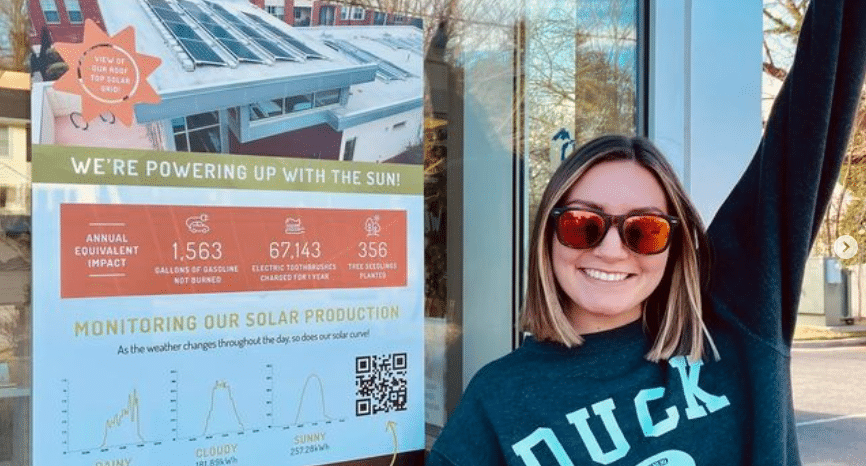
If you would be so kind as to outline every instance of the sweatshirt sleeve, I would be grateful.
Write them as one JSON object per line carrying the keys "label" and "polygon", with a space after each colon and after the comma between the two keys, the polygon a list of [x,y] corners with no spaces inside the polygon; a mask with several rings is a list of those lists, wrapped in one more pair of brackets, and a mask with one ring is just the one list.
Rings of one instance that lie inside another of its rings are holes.
{"label": "sweatshirt sleeve", "polygon": [[484,401],[490,399],[493,389],[484,375],[490,371],[484,367],[471,381],[430,451],[425,464],[429,466],[504,466],[507,462],[498,436],[494,428]]}
{"label": "sweatshirt sleeve", "polygon": [[787,348],[792,340],[799,296],[806,261],[837,179],[858,104],[866,63],[866,0],[812,0],[803,23],[792,67],[777,97],[756,154],[741,178],[719,210],[708,230],[713,258],[709,288],[714,310],[736,320],[750,333],[773,344],[784,343]]}

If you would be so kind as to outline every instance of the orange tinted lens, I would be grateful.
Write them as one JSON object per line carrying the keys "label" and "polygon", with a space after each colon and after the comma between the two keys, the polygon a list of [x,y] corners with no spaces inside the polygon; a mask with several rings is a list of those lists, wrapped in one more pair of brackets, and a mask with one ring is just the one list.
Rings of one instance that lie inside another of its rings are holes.
{"label": "orange tinted lens", "polygon": [[627,218],[623,226],[624,240],[627,246],[635,252],[642,254],[655,254],[663,251],[667,246],[670,235],[671,227],[667,220],[661,217],[648,215],[646,216],[636,216]]}
{"label": "orange tinted lens", "polygon": [[573,211],[567,211],[560,215],[557,227],[557,236],[562,243],[570,247],[580,249],[588,248],[594,246],[601,238],[604,233],[604,219],[596,213],[584,211],[575,210]]}

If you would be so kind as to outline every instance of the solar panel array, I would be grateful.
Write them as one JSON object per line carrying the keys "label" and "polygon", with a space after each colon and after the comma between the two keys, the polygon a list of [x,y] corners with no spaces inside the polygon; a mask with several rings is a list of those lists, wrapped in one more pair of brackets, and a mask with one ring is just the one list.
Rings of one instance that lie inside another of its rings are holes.
{"label": "solar panel array", "polygon": [[299,61],[299,58],[283,47],[263,35],[257,30],[243,21],[220,5],[212,2],[206,2],[208,6],[234,27],[248,36],[260,46],[273,55],[276,59],[288,61]]}
{"label": "solar panel array", "polygon": [[314,50],[295,38],[276,27],[272,25],[262,18],[256,15],[248,13],[244,14],[260,26],[281,39],[298,52],[303,55],[305,59],[324,59],[324,56]]}
{"label": "solar panel array", "polygon": [[264,63],[264,60],[245,45],[239,41],[227,30],[221,26],[213,19],[211,15],[205,12],[195,4],[187,0],[180,0],[179,3],[182,8],[213,36],[240,61],[259,63]]}
{"label": "solar panel array", "polygon": [[373,39],[395,49],[403,49],[418,53],[421,53],[421,40],[414,40],[406,38],[402,38],[391,36],[386,34],[385,36]]}
{"label": "solar panel array", "polygon": [[181,15],[176,12],[165,0],[144,0],[153,12],[176,39],[196,65],[206,64],[227,66],[225,60],[218,55],[202,38],[199,34],[188,25]]}
{"label": "solar panel array", "polygon": [[390,62],[360,48],[342,39],[324,39],[325,44],[346,55],[353,60],[359,63],[376,63],[378,66],[377,75],[386,81],[399,80],[403,80],[415,76]]}

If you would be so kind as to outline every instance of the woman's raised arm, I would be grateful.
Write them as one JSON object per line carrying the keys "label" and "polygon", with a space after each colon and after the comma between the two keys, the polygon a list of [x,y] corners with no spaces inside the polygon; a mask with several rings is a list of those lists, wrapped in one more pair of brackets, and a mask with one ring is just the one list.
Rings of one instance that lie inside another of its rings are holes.
{"label": "woman's raised arm", "polygon": [[777,97],[761,142],[752,161],[709,227],[713,258],[709,290],[714,309],[721,318],[731,317],[754,335],[784,350],[791,342],[805,263],[839,173],[861,91],[866,63],[866,2],[859,0],[812,0],[803,23],[793,65]]}

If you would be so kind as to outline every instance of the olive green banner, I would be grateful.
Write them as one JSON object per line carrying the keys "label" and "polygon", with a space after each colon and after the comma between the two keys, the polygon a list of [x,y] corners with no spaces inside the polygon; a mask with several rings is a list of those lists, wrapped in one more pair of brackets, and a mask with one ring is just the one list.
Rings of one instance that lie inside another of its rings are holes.
{"label": "olive green banner", "polygon": [[45,145],[33,145],[32,150],[32,182],[104,185],[126,185],[304,191],[391,194],[423,194],[423,171],[420,165],[385,164],[222,154],[217,154]]}

